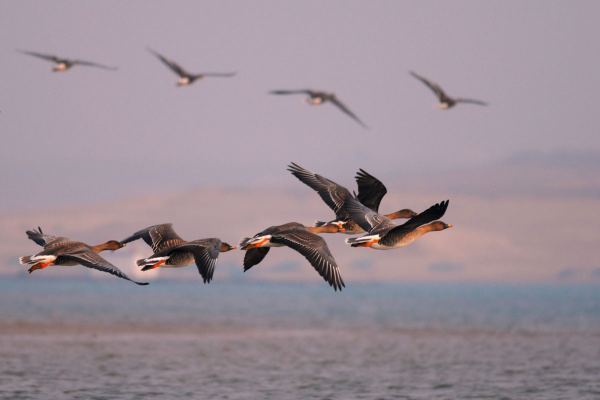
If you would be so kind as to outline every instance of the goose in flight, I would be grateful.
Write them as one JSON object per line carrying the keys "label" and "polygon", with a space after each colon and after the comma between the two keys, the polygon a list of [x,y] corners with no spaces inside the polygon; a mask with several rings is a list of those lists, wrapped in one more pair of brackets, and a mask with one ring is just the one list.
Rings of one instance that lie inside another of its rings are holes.
{"label": "goose in flight", "polygon": [[327,102],[332,104],[363,127],[368,128],[366,124],[361,121],[359,117],[348,108],[345,104],[340,101],[334,93],[319,91],[308,89],[302,89],[300,90],[273,90],[268,93],[275,95],[287,95],[302,94],[307,95],[306,102],[311,105],[321,105]]}
{"label": "goose in flight", "polygon": [[[350,197],[354,197],[346,188],[324,177],[307,170],[295,163],[291,163],[288,167],[288,171],[305,184],[317,192],[323,200],[336,214],[336,219],[328,222],[317,221],[315,227],[330,228],[321,232],[325,233],[334,233],[357,234],[365,232],[362,228],[354,222],[349,214],[342,209],[345,200]],[[387,192],[385,185],[379,180],[362,169],[360,169],[355,178],[358,185],[358,194],[355,196],[360,203],[377,212],[381,201]],[[389,219],[411,218],[417,214],[409,209],[402,209],[395,212],[384,215]]]}
{"label": "goose in flight", "polygon": [[49,61],[54,62],[55,64],[52,69],[52,71],[57,72],[64,72],[77,65],[82,66],[87,66],[99,68],[107,70],[116,70],[117,68],[93,62],[76,59],[71,59],[60,57],[53,55],[46,54],[30,51],[21,50],[17,50],[18,52],[35,57]]}
{"label": "goose in flight", "polygon": [[179,78],[176,84],[178,86],[187,86],[193,83],[197,80],[202,79],[206,77],[232,77],[236,75],[236,72],[218,73],[214,72],[200,73],[194,74],[188,72],[184,69],[178,64],[168,59],[159,53],[151,49],[148,49],[151,53],[155,55],[159,60],[176,74],[180,77]]}
{"label": "goose in flight", "polygon": [[414,72],[410,71],[410,74],[431,89],[437,97],[439,101],[438,108],[443,109],[447,109],[451,108],[457,104],[460,103],[477,104],[475,105],[487,106],[488,103],[478,100],[473,99],[456,97],[454,98],[447,95],[439,85],[419,75]]}
{"label": "goose in flight", "polygon": [[241,241],[239,249],[247,251],[244,258],[244,271],[246,271],[262,261],[269,251],[270,247],[280,247],[287,246],[298,252],[304,256],[320,275],[335,291],[340,290],[345,286],[338,267],[335,260],[323,238],[314,233],[320,230],[312,227],[306,227],[301,224],[295,222],[291,222],[282,225],[272,226],[258,233],[251,238],[246,238]]}
{"label": "goose in flight", "polygon": [[82,242],[72,240],[65,237],[59,237],[44,234],[39,226],[37,230],[27,231],[28,238],[43,247],[43,251],[31,256],[24,256],[19,259],[20,264],[27,264],[32,265],[28,271],[31,273],[36,270],[45,268],[52,265],[62,265],[67,266],[80,265],[105,272],[130,281],[140,285],[147,285],[148,283],[135,281],[131,279],[118,268],[101,257],[98,253],[105,250],[116,250],[123,247],[122,243],[112,240],[93,246],[88,245]]}
{"label": "goose in flight", "polygon": [[173,229],[171,223],[151,226],[135,233],[121,241],[122,245],[142,238],[152,249],[154,254],[149,257],[138,260],[137,265],[142,267],[142,271],[146,271],[160,267],[182,267],[195,263],[202,278],[204,283],[208,283],[212,280],[216,263],[219,253],[229,251],[236,248],[216,238],[201,239],[190,241],[184,241]]}
{"label": "goose in flight", "polygon": [[350,214],[353,220],[368,233],[359,237],[346,239],[346,243],[350,244],[353,247],[369,247],[380,250],[387,250],[407,246],[428,232],[445,230],[453,226],[439,220],[445,213],[449,203],[447,200],[434,205],[409,220],[401,225],[396,225],[388,218],[366,207],[354,198],[351,197],[346,199],[342,209]]}

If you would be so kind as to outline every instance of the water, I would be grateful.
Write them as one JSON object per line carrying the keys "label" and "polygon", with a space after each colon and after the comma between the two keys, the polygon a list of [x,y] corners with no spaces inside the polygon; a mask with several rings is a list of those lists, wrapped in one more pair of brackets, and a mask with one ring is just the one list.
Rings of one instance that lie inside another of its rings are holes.
{"label": "water", "polygon": [[210,284],[158,281],[145,288],[119,281],[59,280],[32,278],[0,281],[0,398],[13,399],[149,399],[157,398],[274,399],[600,399],[600,289],[596,286],[572,286],[443,284],[351,285],[343,293],[335,293],[324,285],[270,284],[251,282]]}

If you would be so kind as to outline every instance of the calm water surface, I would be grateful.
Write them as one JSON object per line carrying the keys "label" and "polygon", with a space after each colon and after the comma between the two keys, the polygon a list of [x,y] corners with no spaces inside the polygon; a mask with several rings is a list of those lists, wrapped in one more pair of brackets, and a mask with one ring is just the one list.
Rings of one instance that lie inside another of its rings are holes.
{"label": "calm water surface", "polygon": [[445,284],[352,285],[340,294],[323,285],[240,283],[199,284],[158,281],[145,288],[118,281],[12,279],[0,281],[0,398],[14,399],[316,399],[600,399],[600,286],[565,286]]}

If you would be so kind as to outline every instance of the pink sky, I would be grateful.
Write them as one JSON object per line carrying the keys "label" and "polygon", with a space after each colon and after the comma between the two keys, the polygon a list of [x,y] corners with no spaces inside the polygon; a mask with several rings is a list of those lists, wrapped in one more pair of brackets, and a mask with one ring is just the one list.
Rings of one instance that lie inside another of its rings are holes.
{"label": "pink sky", "polygon": [[[0,73],[5,77],[0,84],[0,174],[3,190],[0,202],[0,274],[13,274],[23,269],[14,262],[18,256],[37,250],[25,237],[24,230],[41,224],[47,231],[93,242],[122,236],[153,223],[172,222],[188,239],[215,236],[234,242],[269,225],[295,220],[306,223],[331,215],[316,195],[284,171],[290,160],[353,188],[353,174],[361,166],[383,180],[390,190],[383,207],[392,210],[406,206],[420,211],[445,198],[452,200],[445,220],[456,225],[455,229],[430,235],[410,248],[385,253],[346,248],[342,237],[327,236],[347,282],[369,280],[598,281],[600,258],[596,243],[600,233],[600,139],[596,114],[600,54],[589,44],[600,35],[600,2],[518,1],[309,1],[297,2],[266,1],[162,2],[151,1],[53,2],[24,1],[0,3]],[[278,248],[251,276],[258,279],[319,279],[299,255]],[[332,90],[372,128],[365,130],[331,106],[309,107],[300,98],[268,96],[268,90],[307,87]],[[160,51],[192,71],[238,71],[236,78],[206,80],[180,90],[174,86],[176,77],[145,50],[148,46]],[[449,111],[433,110],[434,96],[407,73],[412,69],[440,83],[450,94],[489,100],[491,107],[461,106]],[[80,58],[120,67],[116,72],[80,67],[63,74],[50,73],[51,64],[15,52],[17,48]],[[148,250],[136,245],[109,256],[124,269],[133,271],[132,259]],[[241,252],[224,254],[219,262],[223,278],[239,275]],[[169,275],[192,276],[190,271],[168,271]]]}

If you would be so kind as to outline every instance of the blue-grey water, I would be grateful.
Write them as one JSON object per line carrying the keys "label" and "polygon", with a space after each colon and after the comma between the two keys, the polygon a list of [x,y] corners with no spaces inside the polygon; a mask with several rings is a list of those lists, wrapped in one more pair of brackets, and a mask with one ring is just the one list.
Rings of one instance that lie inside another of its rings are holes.
{"label": "blue-grey water", "polygon": [[23,399],[425,399],[600,399],[600,286],[579,285],[405,284],[354,284],[337,294],[324,284],[269,284],[253,282],[213,283],[157,281],[145,288],[117,280],[46,280],[38,277],[29,279],[8,279],[0,281],[0,398]]}

